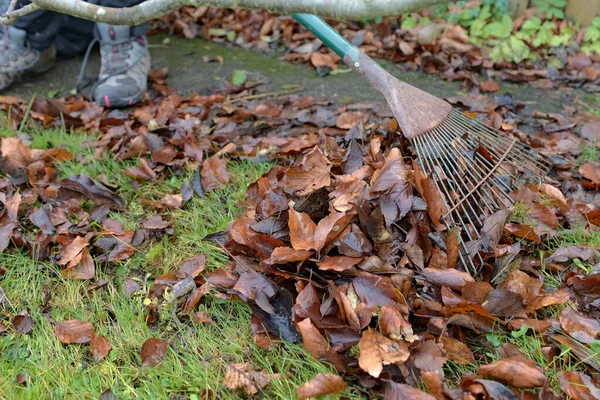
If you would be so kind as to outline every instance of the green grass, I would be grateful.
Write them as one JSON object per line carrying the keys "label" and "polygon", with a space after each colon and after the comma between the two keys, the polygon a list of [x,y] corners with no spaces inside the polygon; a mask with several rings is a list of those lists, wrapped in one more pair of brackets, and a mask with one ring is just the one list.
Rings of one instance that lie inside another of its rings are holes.
{"label": "green grass", "polygon": [[[206,390],[212,399],[235,399],[243,397],[241,393],[224,389],[222,385],[226,365],[235,362],[249,362],[254,369],[283,374],[284,378],[274,380],[262,392],[262,397],[269,399],[293,399],[296,388],[320,372],[335,372],[332,368],[314,359],[299,345],[279,343],[271,350],[264,350],[254,344],[250,324],[251,311],[245,304],[209,296],[202,300],[201,309],[206,310],[215,322],[211,324],[194,323],[173,313],[171,304],[163,307],[158,328],[149,328],[145,322],[145,295],[156,275],[175,270],[185,258],[201,253],[207,254],[207,270],[213,270],[228,261],[225,255],[215,244],[201,240],[207,234],[226,229],[228,222],[241,213],[240,201],[244,198],[248,185],[272,167],[267,163],[255,164],[240,161],[229,163],[228,167],[232,180],[225,190],[202,199],[196,196],[184,209],[166,215],[175,221],[175,240],[166,237],[148,244],[126,261],[108,266],[97,266],[97,279],[107,279],[110,283],[105,287],[91,293],[87,293],[87,283],[63,278],[55,264],[33,260],[25,252],[13,251],[0,254],[0,263],[8,272],[0,278],[0,285],[10,302],[6,311],[11,316],[28,307],[36,323],[30,335],[13,331],[0,335],[0,399],[96,399],[109,388],[121,399],[166,399],[178,397],[200,399]],[[142,181],[138,189],[128,184],[132,180],[120,172],[127,167],[136,164],[138,160],[118,161],[106,156],[102,161],[92,158],[93,150],[85,149],[84,142],[92,138],[86,135],[55,130],[34,129],[29,131],[35,148],[62,147],[78,155],[78,159],[59,164],[57,168],[61,177],[83,172],[94,178],[103,173],[111,183],[119,186],[118,192],[128,203],[128,211],[123,213],[113,212],[110,217],[123,221],[127,227],[133,228],[155,211],[140,204],[141,197],[157,200],[166,194],[178,192],[183,180],[192,176],[193,172],[166,179],[160,185]],[[59,342],[47,317],[41,313],[49,309],[49,316],[56,321],[79,319],[91,322],[99,335],[105,335],[113,345],[109,356],[100,362],[94,361],[88,344],[65,345]],[[171,345],[164,361],[158,367],[141,367],[140,349],[145,340],[152,337],[168,339]],[[128,299],[124,294],[122,286],[126,277],[138,279],[143,289]],[[16,375],[23,372],[29,375],[27,387],[15,383]],[[360,398],[359,389],[349,388],[344,395],[348,398]],[[0,137],[12,134],[8,129],[0,128]],[[48,303],[41,309],[44,299]]]}

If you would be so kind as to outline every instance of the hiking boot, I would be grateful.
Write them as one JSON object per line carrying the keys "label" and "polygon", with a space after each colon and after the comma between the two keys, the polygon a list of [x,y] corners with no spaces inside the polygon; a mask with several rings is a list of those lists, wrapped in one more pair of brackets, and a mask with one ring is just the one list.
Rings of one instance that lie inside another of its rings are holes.
{"label": "hiking boot", "polygon": [[9,26],[0,30],[0,91],[7,88],[22,75],[26,73],[40,74],[47,71],[54,66],[56,59],[56,51],[54,46],[40,52],[30,47],[26,41],[26,31]]}
{"label": "hiking boot", "polygon": [[141,100],[147,89],[147,80],[150,69],[150,57],[146,36],[130,36],[132,30],[126,26],[117,26],[102,24],[97,24],[101,49],[101,69],[99,79],[92,91],[92,99],[100,105],[110,108],[117,108],[132,105]]}

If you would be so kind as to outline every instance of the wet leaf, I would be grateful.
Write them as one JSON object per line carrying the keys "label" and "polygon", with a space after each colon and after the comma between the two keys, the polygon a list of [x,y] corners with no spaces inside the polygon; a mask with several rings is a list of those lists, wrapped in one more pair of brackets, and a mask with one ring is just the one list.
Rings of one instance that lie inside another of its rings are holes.
{"label": "wet leaf", "polygon": [[94,333],[93,326],[88,322],[77,320],[70,320],[66,321],[60,322],[57,321],[54,328],[56,336],[61,342],[66,344],[77,343],[81,344],[90,342]]}
{"label": "wet leaf", "polygon": [[304,399],[331,394],[341,393],[346,389],[346,385],[341,377],[337,375],[320,373],[317,376],[296,389],[296,394],[300,399]]}
{"label": "wet leaf", "polygon": [[163,360],[166,355],[168,347],[168,343],[166,340],[155,338],[148,338],[144,343],[141,349],[142,366],[147,366],[154,367],[158,365]]}

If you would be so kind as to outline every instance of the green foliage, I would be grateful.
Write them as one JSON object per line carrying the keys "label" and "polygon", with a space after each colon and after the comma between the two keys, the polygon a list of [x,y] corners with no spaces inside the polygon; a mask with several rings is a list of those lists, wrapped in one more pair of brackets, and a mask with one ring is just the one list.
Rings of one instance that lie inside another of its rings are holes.
{"label": "green foliage", "polygon": [[490,58],[495,62],[506,61],[512,61],[518,63],[531,58],[533,55],[525,42],[521,39],[515,36],[510,36],[509,38],[500,42],[490,50]]}
{"label": "green foliage", "polygon": [[591,26],[587,27],[584,37],[584,42],[582,45],[581,50],[589,55],[592,53],[600,54],[600,17],[597,17],[592,20]]}
{"label": "green foliage", "polygon": [[409,16],[404,16],[402,21],[401,28],[402,29],[409,29],[413,28],[417,26],[417,20],[415,17]]}
{"label": "green foliage", "polygon": [[549,19],[555,18],[558,19],[564,19],[564,9],[567,4],[567,0],[534,0],[534,3],[538,10],[546,14],[546,18]]}
{"label": "green foliage", "polygon": [[511,34],[513,29],[513,23],[512,18],[508,15],[504,15],[500,21],[496,21],[489,24],[485,27],[483,36],[484,38],[493,37],[500,39],[508,38]]}

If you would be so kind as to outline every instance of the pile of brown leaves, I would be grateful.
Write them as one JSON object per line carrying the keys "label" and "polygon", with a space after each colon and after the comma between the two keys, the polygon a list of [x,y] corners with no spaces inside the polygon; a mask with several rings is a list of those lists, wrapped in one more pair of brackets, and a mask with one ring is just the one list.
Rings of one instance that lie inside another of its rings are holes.
{"label": "pile of brown leaves", "polygon": [[[494,80],[480,82],[476,74],[487,73],[488,77],[517,82],[531,82],[535,87],[552,88],[564,83],[593,92],[600,92],[600,56],[591,57],[574,49],[565,49],[565,54],[559,56],[565,66],[560,72],[547,66],[544,54],[539,50],[538,60],[534,65],[525,67],[512,63],[493,63],[487,50],[471,43],[463,28],[458,25],[453,25],[444,20],[433,20],[431,24],[405,29],[401,28],[402,17],[387,17],[380,23],[369,23],[329,21],[343,36],[370,56],[404,63],[404,68],[422,71],[431,74],[440,74],[444,79],[466,81],[467,87],[479,87],[483,91],[496,91],[500,88]],[[286,50],[285,59],[291,62],[309,63],[321,75],[326,75],[336,68],[343,60],[290,16],[281,16],[258,10],[236,10],[207,7],[183,7],[178,11],[152,22],[153,30],[179,34],[187,38],[199,37],[225,44],[233,44],[248,48],[252,47],[264,52],[272,52],[284,46]],[[525,21],[523,16],[514,22],[517,28]],[[578,42],[582,40],[583,34],[578,34]],[[423,10],[422,15],[427,16],[428,12]]]}
{"label": "pile of brown leaves", "polygon": [[[95,279],[95,266],[125,260],[140,246],[160,236],[174,234],[167,210],[184,207],[191,197],[223,189],[229,182],[226,159],[277,160],[281,163],[249,187],[243,214],[229,225],[227,232],[217,232],[206,239],[219,243],[231,256],[231,266],[206,273],[203,254],[189,259],[176,270],[157,278],[147,296],[159,300],[148,305],[147,324],[157,324],[162,304],[176,302],[180,313],[197,322],[212,323],[209,312],[196,311],[204,296],[232,297],[246,302],[253,309],[252,325],[257,345],[268,348],[278,345],[276,339],[303,343],[310,355],[331,365],[351,381],[389,399],[523,398],[531,388],[540,388],[544,399],[556,399],[542,370],[513,346],[502,346],[502,359],[491,363],[479,349],[489,345],[480,332],[511,332],[527,326],[544,342],[548,361],[557,357],[563,344],[573,348],[572,356],[583,363],[588,372],[565,372],[560,376],[562,390],[577,400],[585,398],[577,382],[593,387],[599,367],[590,356],[590,343],[598,337],[599,273],[588,274],[569,261],[577,257],[594,263],[595,251],[584,247],[562,248],[548,259],[548,267],[564,275],[564,286],[554,291],[544,287],[538,253],[560,225],[567,227],[587,219],[597,225],[600,213],[592,198],[599,178],[596,169],[585,164],[572,176],[573,124],[580,116],[574,111],[566,121],[563,114],[539,116],[549,121],[531,139],[515,130],[518,107],[506,102],[454,99],[497,127],[519,135],[551,156],[559,173],[542,185],[527,186],[512,195],[531,211],[526,218],[511,221],[505,210],[490,216],[484,225],[500,228],[480,232],[487,244],[480,249],[486,264],[481,276],[470,275],[458,261],[459,242],[456,230],[441,224],[438,200],[425,177],[419,175],[410,146],[400,136],[387,108],[368,104],[337,107],[329,101],[291,95],[265,100],[256,96],[254,83],[231,87],[213,95],[181,97],[167,88],[162,71],[154,75],[152,90],[143,105],[128,111],[108,112],[77,99],[34,101],[30,117],[47,125],[59,124],[61,114],[67,124],[102,133],[93,146],[96,158],[110,156],[123,160],[139,157],[139,164],[124,171],[134,188],[141,181],[157,182],[186,169],[198,170],[194,178],[161,199],[141,199],[144,206],[157,214],[142,220],[134,231],[107,217],[110,211],[126,211],[126,206],[106,178],[81,176],[57,179],[54,163],[76,157],[83,163],[90,161],[61,149],[31,150],[27,135],[2,139],[0,166],[0,252],[23,246],[39,259],[51,258],[64,268],[62,274],[75,279]],[[93,326],[83,321],[54,322],[58,338],[65,343],[90,343],[95,357],[102,358],[111,350],[108,340],[95,336]],[[253,395],[277,376],[251,370],[247,364],[231,364],[223,385]],[[298,389],[301,399],[345,390],[345,384],[337,375],[319,375]],[[444,381],[444,365],[449,361],[464,365],[477,361],[482,364],[476,373],[464,375],[459,388],[449,388]],[[166,353],[168,342],[151,338],[142,348],[143,365],[156,365]],[[28,106],[18,99],[0,98],[0,107],[10,114],[16,130]],[[26,333],[34,322],[26,310],[0,325],[0,332],[9,324]],[[572,300],[578,310],[568,305],[557,320],[544,318],[544,308]],[[598,132],[587,121],[580,133],[587,140]],[[126,280],[127,294],[140,290],[134,280]],[[90,290],[101,288],[107,281],[91,281]],[[423,380],[432,396],[417,389]]]}

